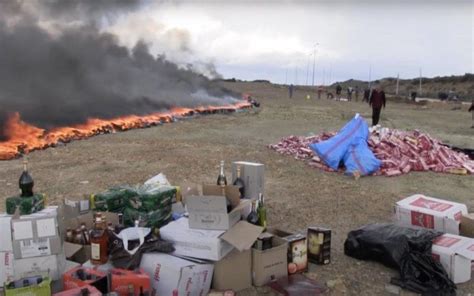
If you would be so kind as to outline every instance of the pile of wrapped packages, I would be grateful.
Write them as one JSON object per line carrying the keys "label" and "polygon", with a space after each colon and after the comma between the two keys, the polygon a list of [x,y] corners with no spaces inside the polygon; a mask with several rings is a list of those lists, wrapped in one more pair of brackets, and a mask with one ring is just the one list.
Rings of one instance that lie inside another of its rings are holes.
{"label": "pile of wrapped packages", "polygon": [[[298,291],[299,295],[314,295],[324,292],[327,288],[304,276],[310,264],[330,264],[331,229],[312,226],[300,232],[291,232],[268,226],[264,195],[264,164],[241,161],[232,163],[232,177],[228,185],[222,161],[217,184],[204,184],[200,186],[172,186],[162,173],[137,186],[122,185],[77,199],[66,199],[63,204],[56,206],[48,205],[43,198],[41,207],[29,207],[26,213],[19,202],[16,207],[8,198],[10,214],[0,214],[0,231],[2,235],[0,242],[0,284],[5,296],[48,295],[64,296],[87,295],[174,295],[231,295],[248,288],[265,286],[283,294],[289,291]],[[22,186],[21,200],[32,201],[33,180],[25,167],[26,180]]]}
{"label": "pile of wrapped packages", "polygon": [[432,171],[464,175],[469,174],[474,174],[474,161],[465,153],[454,150],[428,135],[417,131],[402,131],[393,129],[376,127],[369,129],[364,119],[357,115],[337,133],[326,132],[316,136],[302,137],[292,136],[282,139],[279,143],[268,146],[272,149],[282,154],[291,155],[298,159],[307,161],[308,165],[328,171],[339,171],[343,165],[347,174],[354,175],[374,175],[395,176],[408,173],[412,171]]}

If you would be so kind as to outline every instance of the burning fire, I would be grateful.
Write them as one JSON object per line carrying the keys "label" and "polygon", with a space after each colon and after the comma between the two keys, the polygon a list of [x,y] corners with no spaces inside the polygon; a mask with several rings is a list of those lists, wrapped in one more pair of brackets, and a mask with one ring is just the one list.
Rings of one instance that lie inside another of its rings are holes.
{"label": "burning fire", "polygon": [[67,143],[74,140],[85,139],[100,134],[153,126],[159,124],[172,122],[175,118],[188,117],[197,114],[208,114],[220,112],[233,112],[239,109],[251,108],[251,102],[243,101],[232,105],[214,106],[205,106],[192,109],[188,108],[174,108],[167,112],[161,112],[143,116],[129,115],[108,120],[104,120],[95,118],[88,119],[86,123],[68,127],[60,127],[49,130],[42,129],[22,121],[19,113],[14,113],[7,121],[4,133],[8,140],[0,143],[0,160],[5,160],[12,159],[35,150],[48,148],[59,143]]}

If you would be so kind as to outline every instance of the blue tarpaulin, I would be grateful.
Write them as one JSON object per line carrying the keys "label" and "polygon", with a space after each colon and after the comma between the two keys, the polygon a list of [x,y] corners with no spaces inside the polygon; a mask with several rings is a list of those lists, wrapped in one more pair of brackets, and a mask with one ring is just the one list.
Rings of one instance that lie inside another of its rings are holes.
{"label": "blue tarpaulin", "polygon": [[333,137],[325,141],[319,143],[311,144],[310,147],[328,166],[335,170],[337,170],[343,160],[346,169],[346,173],[353,173],[357,171],[362,175],[367,175],[377,171],[382,163],[377,159],[369,148],[367,142],[369,135],[368,123],[358,114],[350,121]]}

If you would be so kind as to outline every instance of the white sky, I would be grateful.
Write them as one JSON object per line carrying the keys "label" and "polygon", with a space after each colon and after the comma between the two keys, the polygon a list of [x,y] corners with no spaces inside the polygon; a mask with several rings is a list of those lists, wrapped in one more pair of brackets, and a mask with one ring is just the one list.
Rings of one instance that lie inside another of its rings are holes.
{"label": "white sky", "polygon": [[353,78],[367,80],[370,66],[373,79],[390,76],[394,77],[399,73],[402,78],[418,77],[421,67],[423,76],[454,75],[474,72],[474,0],[455,1],[417,0],[412,1],[396,0],[367,1],[256,1],[221,1],[166,3],[151,2],[140,10],[121,17],[105,29],[119,35],[122,42],[130,46],[140,39],[147,40],[155,54],[165,53],[167,57],[180,63],[195,62],[213,62],[220,73],[226,78],[255,79],[267,79],[278,82],[306,84],[307,67],[310,60],[309,83],[311,85],[312,55],[315,43],[320,43],[317,47],[315,84]]}

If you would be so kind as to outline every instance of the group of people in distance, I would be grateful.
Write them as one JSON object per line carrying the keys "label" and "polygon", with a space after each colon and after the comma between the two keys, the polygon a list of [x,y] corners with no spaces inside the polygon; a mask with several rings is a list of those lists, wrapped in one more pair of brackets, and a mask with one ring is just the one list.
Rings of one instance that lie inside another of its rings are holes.
{"label": "group of people in distance", "polygon": [[[370,89],[366,88],[363,93],[363,97],[362,101],[368,103],[372,108],[372,124],[373,126],[377,125],[379,121],[382,108],[385,108],[386,104],[386,97],[384,92],[378,85]],[[353,93],[356,101],[358,101],[360,93],[359,86],[353,87],[347,87],[347,100],[352,101]],[[330,91],[326,91],[326,99],[332,99],[341,100],[342,89],[341,85],[337,84],[336,87],[336,96]],[[325,91],[322,85],[317,88],[317,98],[321,100],[322,93]],[[293,96],[294,90],[295,88],[293,84],[290,84],[288,89],[290,100]]]}

